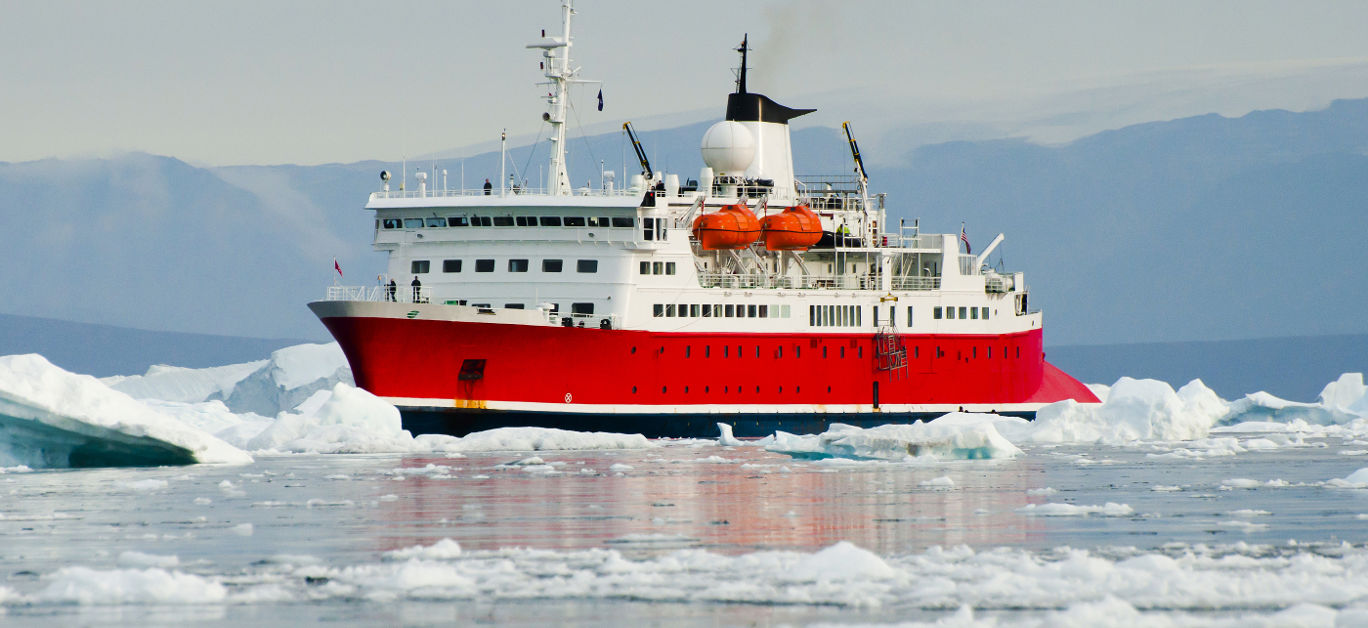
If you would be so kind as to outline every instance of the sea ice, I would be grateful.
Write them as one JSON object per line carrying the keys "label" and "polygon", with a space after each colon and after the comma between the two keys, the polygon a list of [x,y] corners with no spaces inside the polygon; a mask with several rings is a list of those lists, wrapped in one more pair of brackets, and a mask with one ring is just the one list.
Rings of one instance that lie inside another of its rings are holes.
{"label": "sea ice", "polygon": [[828,458],[900,461],[924,457],[932,459],[967,459],[1008,458],[1021,454],[1020,450],[1000,434],[995,426],[1005,421],[1024,421],[992,415],[968,413],[951,413],[928,422],[908,424],[890,424],[865,429],[843,424],[832,424],[825,433],[814,435],[799,435],[777,432],[765,449],[799,458],[820,459]]}

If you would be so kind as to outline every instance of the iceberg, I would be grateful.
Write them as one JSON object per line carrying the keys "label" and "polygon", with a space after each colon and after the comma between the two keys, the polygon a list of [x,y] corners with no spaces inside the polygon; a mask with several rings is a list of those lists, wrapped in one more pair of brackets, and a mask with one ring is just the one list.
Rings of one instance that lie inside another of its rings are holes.
{"label": "iceberg", "polygon": [[1138,440],[1190,440],[1206,437],[1211,427],[1229,412],[1226,403],[1199,380],[1194,380],[1175,392],[1169,384],[1157,380],[1123,377],[1110,387],[1102,404],[1080,404],[1071,400],[1048,405],[1038,411],[1035,422],[1021,435],[1031,442],[1042,443],[1082,442],[1115,444]]}
{"label": "iceberg", "polygon": [[20,465],[36,468],[181,465],[199,463],[249,463],[252,459],[248,454],[205,432],[189,426],[175,416],[112,389],[91,376],[70,373],[53,365],[38,354],[0,357],[0,467]]}
{"label": "iceberg", "polygon": [[109,385],[136,398],[189,403],[220,401],[234,413],[251,413],[266,417],[273,417],[293,409],[320,391],[328,391],[338,383],[354,384],[350,367],[337,343],[303,344],[280,349],[272,353],[269,359],[205,369],[190,369],[160,365],[151,367],[145,375],[105,378]]}

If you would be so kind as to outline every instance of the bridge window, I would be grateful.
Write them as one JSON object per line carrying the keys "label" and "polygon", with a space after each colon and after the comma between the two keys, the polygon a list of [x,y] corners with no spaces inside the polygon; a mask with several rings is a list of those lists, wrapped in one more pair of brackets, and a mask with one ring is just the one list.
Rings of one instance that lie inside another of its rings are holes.
{"label": "bridge window", "polygon": [[404,227],[408,229],[423,228],[423,219],[419,218],[408,218],[404,220]]}
{"label": "bridge window", "polygon": [[584,216],[568,216],[563,218],[563,225],[567,227],[585,227],[587,222]]}
{"label": "bridge window", "polygon": [[546,227],[549,226],[557,227],[562,225],[562,219],[558,216],[543,216],[538,218],[540,226]]}
{"label": "bridge window", "polygon": [[411,273],[416,274],[421,274],[428,273],[430,269],[430,260],[411,260]]}
{"label": "bridge window", "polygon": [[383,229],[395,229],[402,228],[402,220],[395,218],[387,218],[382,221]]}
{"label": "bridge window", "polygon": [[581,260],[577,260],[577,272],[582,273],[596,273],[598,269],[598,260]]}
{"label": "bridge window", "polygon": [[443,273],[457,273],[462,271],[462,260],[458,259],[448,259],[443,261]]}
{"label": "bridge window", "polygon": [[451,216],[447,218],[447,223],[449,227],[465,227],[469,225],[469,220],[463,216]]}
{"label": "bridge window", "polygon": [[493,226],[499,227],[514,226],[514,220],[512,216],[495,216],[493,219]]}
{"label": "bridge window", "polygon": [[562,272],[563,261],[559,259],[544,259],[542,263],[542,272],[550,272],[557,273]]}
{"label": "bridge window", "polygon": [[477,259],[475,268],[476,272],[481,273],[493,272],[494,268],[494,259]]}
{"label": "bridge window", "polygon": [[594,303],[573,303],[571,308],[572,314],[585,314],[590,315],[594,313]]}
{"label": "bridge window", "polygon": [[471,226],[481,226],[486,227],[492,225],[492,219],[488,216],[471,216]]}
{"label": "bridge window", "polygon": [[527,272],[529,267],[528,259],[510,259],[508,265],[509,272]]}
{"label": "bridge window", "polygon": [[425,226],[429,228],[441,228],[447,226],[446,222],[444,218],[434,217],[426,218]]}
{"label": "bridge window", "polygon": [[537,226],[536,217],[528,216],[515,216],[515,222],[517,226]]}
{"label": "bridge window", "polygon": [[617,228],[630,228],[634,226],[634,219],[630,217],[612,217],[612,227]]}

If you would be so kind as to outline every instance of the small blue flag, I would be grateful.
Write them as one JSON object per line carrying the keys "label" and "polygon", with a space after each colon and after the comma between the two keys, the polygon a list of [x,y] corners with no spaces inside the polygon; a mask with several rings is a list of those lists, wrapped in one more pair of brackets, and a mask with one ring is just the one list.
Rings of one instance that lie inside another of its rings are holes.
{"label": "small blue flag", "polygon": [[597,96],[597,107],[598,111],[602,111],[604,107],[602,90],[600,89]]}

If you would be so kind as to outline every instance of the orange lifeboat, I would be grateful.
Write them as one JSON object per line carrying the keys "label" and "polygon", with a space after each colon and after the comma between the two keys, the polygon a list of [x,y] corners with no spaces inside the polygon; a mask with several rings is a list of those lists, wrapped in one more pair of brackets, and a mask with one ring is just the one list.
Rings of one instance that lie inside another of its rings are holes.
{"label": "orange lifeboat", "polygon": [[753,213],[743,204],[725,206],[716,213],[702,215],[695,219],[693,227],[693,235],[701,243],[704,250],[744,249],[758,239],[761,232],[760,224]]}
{"label": "orange lifeboat", "polygon": [[805,205],[799,205],[787,209],[781,213],[765,217],[761,223],[766,249],[771,251],[782,250],[806,250],[821,240],[822,232],[820,218]]}

